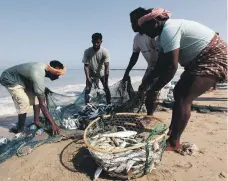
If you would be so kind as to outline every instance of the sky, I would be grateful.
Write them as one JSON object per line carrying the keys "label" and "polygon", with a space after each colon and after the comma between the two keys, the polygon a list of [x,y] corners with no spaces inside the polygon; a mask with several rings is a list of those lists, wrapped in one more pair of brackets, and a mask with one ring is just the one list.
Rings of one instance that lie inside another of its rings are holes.
{"label": "sky", "polygon": [[[78,69],[83,68],[82,59],[84,50],[91,46],[91,35],[96,32],[102,33],[103,37],[103,42],[102,46],[108,49],[110,54],[110,68],[126,68],[128,64],[132,51],[133,39],[135,35],[131,28],[129,13],[137,7],[151,8],[158,7],[164,8],[172,12],[172,18],[193,20],[203,24],[220,33],[222,38],[227,42],[227,4],[226,0],[165,0],[161,1],[143,0],[97,0],[95,1],[89,0],[13,0],[0,0],[0,70],[18,64],[26,62],[37,61],[47,63],[51,60],[58,60],[71,69]],[[146,62],[141,55],[135,67],[136,68],[146,68]]]}

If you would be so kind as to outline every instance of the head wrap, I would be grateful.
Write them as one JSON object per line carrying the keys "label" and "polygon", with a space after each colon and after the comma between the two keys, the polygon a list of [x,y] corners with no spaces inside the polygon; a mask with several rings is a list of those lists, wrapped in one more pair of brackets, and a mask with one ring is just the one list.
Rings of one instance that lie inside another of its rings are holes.
{"label": "head wrap", "polygon": [[50,72],[55,75],[59,75],[58,76],[60,75],[64,75],[66,71],[66,67],[65,67],[62,69],[58,69],[54,68],[49,65],[47,65],[45,69],[46,70]]}
{"label": "head wrap", "polygon": [[145,15],[138,20],[138,25],[141,26],[142,26],[142,24],[146,22],[156,18],[159,17],[163,18],[167,18],[167,19],[171,17],[171,12],[161,8],[154,8],[151,12],[146,15]]}

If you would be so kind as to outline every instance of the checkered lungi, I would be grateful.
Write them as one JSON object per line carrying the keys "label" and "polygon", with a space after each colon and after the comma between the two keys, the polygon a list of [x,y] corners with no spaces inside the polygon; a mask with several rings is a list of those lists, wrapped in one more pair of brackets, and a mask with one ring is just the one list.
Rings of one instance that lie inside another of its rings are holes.
{"label": "checkered lungi", "polygon": [[227,81],[227,62],[228,58],[227,53],[227,43],[222,40],[218,35],[215,35],[211,41],[207,46],[207,47],[203,49],[199,55],[186,67],[184,72],[182,76],[186,74],[196,75],[203,76],[211,76],[216,77],[217,81],[219,82],[223,82]]}

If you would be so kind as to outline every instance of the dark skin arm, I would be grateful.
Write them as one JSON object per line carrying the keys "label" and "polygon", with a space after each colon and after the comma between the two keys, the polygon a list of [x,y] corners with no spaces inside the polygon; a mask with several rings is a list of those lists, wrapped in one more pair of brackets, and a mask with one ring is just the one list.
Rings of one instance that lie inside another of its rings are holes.
{"label": "dark skin arm", "polygon": [[[59,132],[59,128],[55,123],[53,118],[48,110],[47,106],[46,105],[46,99],[41,97],[42,98],[38,98],[39,102],[39,106],[45,118],[51,123],[51,127],[53,131],[54,134],[58,134]],[[37,111],[40,109],[36,109]]]}
{"label": "dark skin arm", "polygon": [[179,49],[175,49],[175,50],[168,52],[159,56],[159,60],[156,66],[154,71],[149,75],[141,85],[139,89],[140,90],[145,90],[151,82],[152,77],[158,77],[158,79],[151,88],[152,88],[153,91],[159,91],[170,81],[171,81],[174,76],[176,72],[178,67],[179,53]]}
{"label": "dark skin arm", "polygon": [[86,77],[87,80],[91,83],[92,83],[91,79],[89,75],[89,65],[88,64],[84,64],[84,69]]}
{"label": "dark skin arm", "polygon": [[130,72],[137,62],[138,61],[139,53],[137,52],[133,52],[131,56],[130,61],[124,75],[123,80],[127,80],[126,79],[129,75]]}
{"label": "dark skin arm", "polygon": [[105,62],[104,64],[105,70],[104,68],[105,79],[105,83],[109,82],[108,81],[109,73],[109,62]]}

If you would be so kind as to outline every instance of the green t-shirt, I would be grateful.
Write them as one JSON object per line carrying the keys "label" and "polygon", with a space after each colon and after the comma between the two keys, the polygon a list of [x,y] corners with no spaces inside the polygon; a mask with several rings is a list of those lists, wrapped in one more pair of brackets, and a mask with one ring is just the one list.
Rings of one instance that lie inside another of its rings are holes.
{"label": "green t-shirt", "polygon": [[45,97],[45,86],[44,82],[45,74],[45,70],[46,64],[37,62],[33,62],[29,63],[26,63],[14,66],[10,68],[5,70],[2,74],[0,78],[0,83],[4,86],[9,87],[13,87],[17,85],[20,85],[27,89],[34,91],[35,95],[39,97]]}

